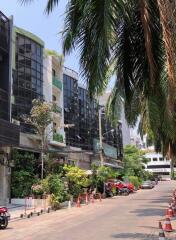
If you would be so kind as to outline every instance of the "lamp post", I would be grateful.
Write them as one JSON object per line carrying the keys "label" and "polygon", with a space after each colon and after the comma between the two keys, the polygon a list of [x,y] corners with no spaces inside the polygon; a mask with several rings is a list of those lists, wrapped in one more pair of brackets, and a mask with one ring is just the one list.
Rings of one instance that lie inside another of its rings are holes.
{"label": "lamp post", "polygon": [[101,117],[102,111],[102,107],[100,107],[99,110],[99,146],[100,150],[99,148],[100,158],[100,165],[103,166],[104,165],[103,150],[102,134],[102,126]]}
{"label": "lamp post", "polygon": [[103,134],[102,133],[102,120],[101,115],[102,117],[102,110],[105,108],[100,106],[99,111],[99,146],[100,162],[100,166],[103,166],[104,164],[103,149],[103,136],[108,133],[110,132],[114,133],[113,132],[116,130],[112,129],[108,131]]}

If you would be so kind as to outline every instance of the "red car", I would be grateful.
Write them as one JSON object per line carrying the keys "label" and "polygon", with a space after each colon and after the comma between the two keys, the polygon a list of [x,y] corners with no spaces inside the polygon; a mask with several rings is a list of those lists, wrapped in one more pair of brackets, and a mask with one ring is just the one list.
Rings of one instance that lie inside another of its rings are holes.
{"label": "red car", "polygon": [[134,192],[134,185],[133,184],[129,182],[125,183],[123,181],[115,179],[110,179],[109,178],[108,183],[111,187],[114,187],[118,189],[127,188],[128,188],[130,192]]}

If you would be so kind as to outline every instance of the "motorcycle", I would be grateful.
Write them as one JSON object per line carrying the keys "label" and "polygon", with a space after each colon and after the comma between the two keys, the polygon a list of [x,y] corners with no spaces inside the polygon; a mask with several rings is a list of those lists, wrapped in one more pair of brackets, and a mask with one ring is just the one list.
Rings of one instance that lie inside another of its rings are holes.
{"label": "motorcycle", "polygon": [[5,207],[0,207],[0,229],[4,229],[8,226],[8,222],[10,218],[10,214],[8,213],[8,209]]}
{"label": "motorcycle", "polygon": [[128,188],[124,187],[123,188],[119,188],[117,192],[118,195],[122,195],[127,196],[129,195],[130,191]]}

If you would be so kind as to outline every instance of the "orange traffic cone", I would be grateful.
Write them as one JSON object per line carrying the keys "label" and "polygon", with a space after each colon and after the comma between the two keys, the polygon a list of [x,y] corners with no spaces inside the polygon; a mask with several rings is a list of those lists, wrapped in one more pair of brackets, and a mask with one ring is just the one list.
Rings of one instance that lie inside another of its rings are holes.
{"label": "orange traffic cone", "polygon": [[94,196],[93,192],[91,196],[92,200],[92,203],[94,203]]}
{"label": "orange traffic cone", "polygon": [[172,204],[169,204],[169,207],[166,212],[166,215],[171,218],[174,217],[174,212],[172,206]]}
{"label": "orange traffic cone", "polygon": [[165,240],[165,234],[163,230],[161,222],[159,222],[159,240]]}
{"label": "orange traffic cone", "polygon": [[77,202],[77,207],[81,207],[80,201],[80,197],[78,197]]}
{"label": "orange traffic cone", "polygon": [[164,223],[165,225],[163,229],[165,232],[172,232],[173,230],[170,219],[169,217],[166,217],[166,219]]}
{"label": "orange traffic cone", "polygon": [[85,201],[88,206],[88,196],[86,192]]}

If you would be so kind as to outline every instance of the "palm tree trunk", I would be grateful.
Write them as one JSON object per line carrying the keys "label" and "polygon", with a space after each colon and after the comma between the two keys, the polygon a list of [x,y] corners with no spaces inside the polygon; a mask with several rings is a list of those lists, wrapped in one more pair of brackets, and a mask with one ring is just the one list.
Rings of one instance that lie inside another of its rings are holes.
{"label": "palm tree trunk", "polygon": [[176,83],[176,5],[175,1],[165,0],[157,0],[159,8],[160,14],[160,20],[162,25],[163,33],[163,38],[165,46],[167,62],[167,67],[169,86],[169,104],[172,110],[173,108],[173,103],[175,91]]}
{"label": "palm tree trunk", "polygon": [[174,159],[172,158],[170,163],[171,177],[172,181],[174,178]]}

